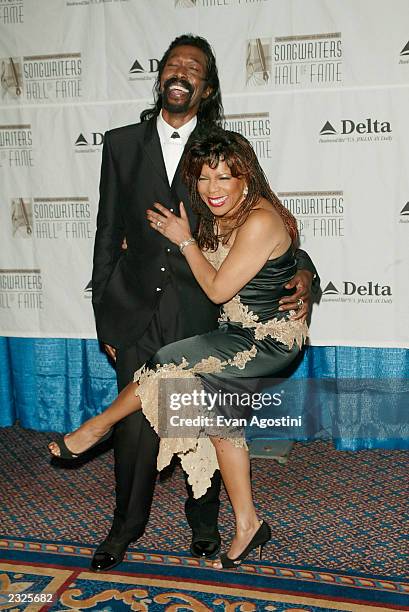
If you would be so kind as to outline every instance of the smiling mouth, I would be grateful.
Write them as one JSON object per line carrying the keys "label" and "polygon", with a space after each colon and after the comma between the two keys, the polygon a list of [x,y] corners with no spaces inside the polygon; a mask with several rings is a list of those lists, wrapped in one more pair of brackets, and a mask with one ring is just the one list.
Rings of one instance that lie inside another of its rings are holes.
{"label": "smiling mouth", "polygon": [[186,87],[178,83],[174,83],[168,87],[166,92],[168,99],[175,100],[175,101],[187,98],[191,94],[190,90]]}
{"label": "smiling mouth", "polygon": [[174,91],[174,90],[186,93],[190,93],[188,89],[179,84],[173,84],[175,85],[171,85],[168,89],[170,91]]}
{"label": "smiling mouth", "polygon": [[219,207],[223,206],[226,201],[228,197],[229,196],[222,196],[224,197],[215,198],[207,197],[209,204],[213,207]]}

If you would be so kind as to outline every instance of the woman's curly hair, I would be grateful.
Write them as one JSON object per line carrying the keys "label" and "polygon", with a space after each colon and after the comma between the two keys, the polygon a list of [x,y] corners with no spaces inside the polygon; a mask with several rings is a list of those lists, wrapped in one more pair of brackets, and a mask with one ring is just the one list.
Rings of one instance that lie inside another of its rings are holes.
{"label": "woman's curly hair", "polygon": [[199,223],[195,235],[200,248],[206,250],[217,250],[219,238],[216,233],[216,223],[217,219],[201,198],[198,192],[198,181],[204,164],[215,169],[220,161],[225,161],[234,177],[245,179],[248,188],[248,192],[242,204],[231,218],[235,222],[227,233],[222,235],[222,239],[225,244],[234,230],[244,224],[250,212],[263,196],[271,203],[280,215],[295,247],[298,242],[298,234],[296,221],[293,215],[283,205],[271,189],[254,151],[248,140],[238,133],[214,126],[199,130],[195,130],[187,144],[182,166],[182,176],[189,190],[192,207],[199,217]]}

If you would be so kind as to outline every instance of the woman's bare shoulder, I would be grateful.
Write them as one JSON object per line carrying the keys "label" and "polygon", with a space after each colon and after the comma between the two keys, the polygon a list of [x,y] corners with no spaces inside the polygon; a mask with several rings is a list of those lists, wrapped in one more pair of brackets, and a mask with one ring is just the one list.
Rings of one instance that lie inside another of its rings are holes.
{"label": "woman's bare shoulder", "polygon": [[251,211],[246,220],[237,230],[237,237],[240,234],[252,235],[255,237],[259,236],[260,237],[271,235],[272,230],[277,229],[277,220],[271,210],[260,207],[261,208],[256,208]]}
{"label": "woman's bare shoulder", "polygon": [[258,224],[262,224],[266,223],[270,227],[277,228],[282,225],[282,219],[280,215],[273,205],[269,201],[262,197],[257,204],[257,206],[252,209],[244,225],[248,223],[254,226]]}
{"label": "woman's bare shoulder", "polygon": [[287,250],[291,241],[282,218],[275,208],[268,200],[264,200],[264,202],[260,202],[261,205],[253,209],[243,225],[238,229],[236,237],[246,240],[250,239],[255,244],[265,244],[271,246],[271,252],[270,257],[276,254],[277,248],[280,252],[278,254]]}

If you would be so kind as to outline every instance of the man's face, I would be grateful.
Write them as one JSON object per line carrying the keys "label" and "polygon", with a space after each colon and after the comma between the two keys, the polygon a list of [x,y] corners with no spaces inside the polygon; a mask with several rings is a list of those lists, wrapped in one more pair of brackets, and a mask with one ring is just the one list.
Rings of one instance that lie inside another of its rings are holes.
{"label": "man's face", "polygon": [[202,98],[206,98],[211,92],[211,88],[207,84],[206,79],[207,75],[206,62],[206,56],[201,50],[196,47],[187,45],[182,45],[174,48],[171,52],[165,65],[161,76],[160,85],[160,90],[162,94],[162,105],[165,110],[173,114],[185,113],[193,110],[196,114]]}

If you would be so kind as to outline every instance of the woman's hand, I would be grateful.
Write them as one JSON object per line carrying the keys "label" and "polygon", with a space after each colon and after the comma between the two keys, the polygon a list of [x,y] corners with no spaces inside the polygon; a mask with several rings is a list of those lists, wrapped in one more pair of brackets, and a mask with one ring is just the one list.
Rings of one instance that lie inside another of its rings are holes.
{"label": "woman's hand", "polygon": [[178,245],[192,237],[188,218],[182,201],[180,204],[180,217],[178,217],[160,204],[158,203],[153,203],[158,212],[148,209],[147,212],[147,218],[151,227],[166,237],[174,244]]}

